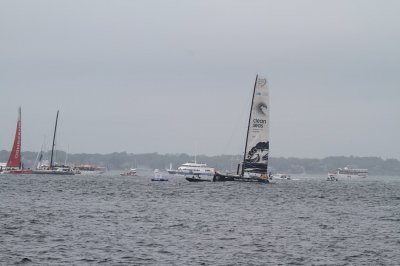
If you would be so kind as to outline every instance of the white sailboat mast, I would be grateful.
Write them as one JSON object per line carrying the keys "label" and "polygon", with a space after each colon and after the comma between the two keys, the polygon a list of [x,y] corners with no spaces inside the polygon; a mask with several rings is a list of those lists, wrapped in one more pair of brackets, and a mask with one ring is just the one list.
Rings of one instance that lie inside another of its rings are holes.
{"label": "white sailboat mast", "polygon": [[53,140],[52,147],[51,155],[50,164],[50,169],[54,168],[53,167],[53,158],[55,146],[55,143],[56,133],[58,120],[59,110],[57,110],[56,120],[54,130]]}

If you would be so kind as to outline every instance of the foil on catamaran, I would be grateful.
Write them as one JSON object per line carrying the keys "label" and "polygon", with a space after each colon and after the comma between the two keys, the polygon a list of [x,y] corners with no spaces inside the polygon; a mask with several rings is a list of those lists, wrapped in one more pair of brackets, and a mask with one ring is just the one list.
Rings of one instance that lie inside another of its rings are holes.
{"label": "foil on catamaran", "polygon": [[269,91],[267,79],[258,75],[257,74],[254,86],[249,118],[243,162],[239,164],[236,173],[222,173],[216,170],[213,177],[214,182],[232,181],[249,182],[262,182],[269,183],[268,167],[269,145]]}

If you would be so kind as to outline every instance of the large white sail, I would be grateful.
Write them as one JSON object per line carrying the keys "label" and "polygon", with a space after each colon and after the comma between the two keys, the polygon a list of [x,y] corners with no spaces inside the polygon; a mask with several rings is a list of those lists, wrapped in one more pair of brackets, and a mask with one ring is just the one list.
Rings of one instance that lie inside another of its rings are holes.
{"label": "large white sail", "polygon": [[243,171],[247,171],[261,173],[267,173],[269,149],[269,92],[267,78],[257,75],[253,95],[248,127],[244,159],[243,167]]}

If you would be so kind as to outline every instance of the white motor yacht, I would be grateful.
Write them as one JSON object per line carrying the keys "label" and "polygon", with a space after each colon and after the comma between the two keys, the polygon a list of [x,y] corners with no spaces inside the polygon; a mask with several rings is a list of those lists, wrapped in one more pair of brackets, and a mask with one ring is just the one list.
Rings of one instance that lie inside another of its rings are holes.
{"label": "white motor yacht", "polygon": [[203,163],[192,162],[188,162],[183,164],[176,170],[169,170],[168,172],[171,174],[189,175],[202,176],[213,176],[215,171],[213,167],[208,167],[207,164]]}

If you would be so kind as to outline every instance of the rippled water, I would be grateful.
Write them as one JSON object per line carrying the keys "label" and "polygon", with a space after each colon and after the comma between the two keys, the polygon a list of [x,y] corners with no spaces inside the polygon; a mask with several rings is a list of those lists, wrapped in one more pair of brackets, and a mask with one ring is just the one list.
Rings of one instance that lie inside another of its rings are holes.
{"label": "rippled water", "polygon": [[338,182],[327,182],[324,177],[299,177],[299,180],[281,181],[274,184],[250,183],[190,183],[179,177],[172,177],[169,182],[150,182],[150,176],[122,177],[116,174],[97,177],[77,176],[0,176],[0,264],[55,265],[89,265],[93,264],[116,265],[311,265],[398,265],[400,261],[400,178],[375,178]]}

